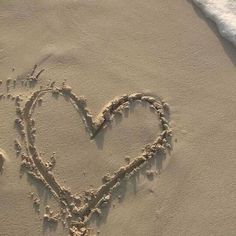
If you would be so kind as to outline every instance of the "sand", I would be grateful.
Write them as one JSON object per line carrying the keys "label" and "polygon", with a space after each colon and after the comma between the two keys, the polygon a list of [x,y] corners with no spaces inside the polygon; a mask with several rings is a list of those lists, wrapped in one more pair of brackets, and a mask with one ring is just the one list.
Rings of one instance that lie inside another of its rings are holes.
{"label": "sand", "polygon": [[[4,157],[3,170],[0,175],[0,235],[30,235],[69,235],[73,226],[83,234],[112,236],[149,235],[235,235],[236,204],[235,175],[235,123],[236,49],[227,41],[220,36],[215,26],[189,1],[55,1],[12,1],[0,2],[0,68],[1,74],[0,99],[0,150]],[[171,130],[173,135],[172,140],[157,139],[163,130]],[[140,93],[126,108],[119,110],[133,93]],[[79,207],[72,213],[76,200]],[[159,109],[165,111],[163,120]],[[38,65],[30,77],[34,64]],[[159,149],[165,149],[164,158]],[[158,108],[153,107],[154,102],[159,103]],[[106,109],[110,115],[100,113]],[[61,205],[64,193],[65,206]],[[147,144],[155,145],[152,150]],[[107,121],[114,114],[113,121]],[[141,159],[147,154],[147,160]]]}

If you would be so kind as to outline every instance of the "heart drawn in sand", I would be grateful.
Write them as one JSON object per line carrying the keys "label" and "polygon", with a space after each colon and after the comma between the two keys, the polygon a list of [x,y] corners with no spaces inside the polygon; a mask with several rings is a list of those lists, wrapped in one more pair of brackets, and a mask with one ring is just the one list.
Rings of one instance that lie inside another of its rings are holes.
{"label": "heart drawn in sand", "polygon": [[[34,92],[21,111],[19,102],[17,105],[17,113],[19,117],[15,122],[18,128],[23,141],[23,146],[25,149],[25,154],[22,154],[22,167],[27,168],[27,173],[41,182],[45,187],[49,189],[61,206],[61,214],[52,216],[46,215],[47,220],[50,221],[61,219],[69,226],[71,235],[76,235],[77,231],[84,227],[91,217],[97,210],[101,204],[110,200],[112,191],[119,186],[122,179],[130,177],[148,161],[159,154],[163,155],[166,151],[171,148],[171,142],[172,132],[169,126],[167,116],[168,118],[169,106],[158,98],[141,93],[135,93],[118,97],[109,102],[102,110],[96,118],[94,119],[88,108],[84,97],[79,97],[73,93],[71,87],[64,85],[60,88],[52,88],[42,89]],[[136,101],[140,101],[149,104],[151,109],[157,113],[161,126],[161,131],[158,137],[154,140],[152,144],[147,144],[143,149],[142,153],[125,166],[121,167],[112,174],[103,178],[103,184],[95,190],[89,190],[79,196],[75,196],[67,189],[59,184],[51,171],[54,161],[45,163],[40,156],[38,151],[35,146],[35,124],[32,116],[37,103],[44,94],[51,93],[55,96],[64,96],[70,99],[71,103],[82,113],[85,125],[89,131],[92,140],[99,132],[104,129],[107,123],[111,121],[114,116],[126,109],[129,109],[130,104]]]}

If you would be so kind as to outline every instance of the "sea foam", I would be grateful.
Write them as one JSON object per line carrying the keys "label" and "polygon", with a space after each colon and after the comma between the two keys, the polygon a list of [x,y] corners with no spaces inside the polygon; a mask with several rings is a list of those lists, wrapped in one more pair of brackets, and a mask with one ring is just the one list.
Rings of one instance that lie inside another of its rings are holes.
{"label": "sea foam", "polygon": [[236,46],[236,0],[193,0],[194,3],[201,8],[206,15],[208,17],[215,22],[219,30],[221,35],[226,38],[230,41]]}

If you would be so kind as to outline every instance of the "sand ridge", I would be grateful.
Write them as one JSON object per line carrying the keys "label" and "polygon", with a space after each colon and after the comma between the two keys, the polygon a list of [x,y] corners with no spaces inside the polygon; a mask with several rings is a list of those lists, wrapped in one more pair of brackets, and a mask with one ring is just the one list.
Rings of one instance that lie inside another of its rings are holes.
{"label": "sand ridge", "polygon": [[4,163],[6,160],[9,161],[9,159],[6,153],[3,149],[0,148],[0,174],[2,174],[4,169]]}
{"label": "sand ridge", "polygon": [[[95,119],[87,106],[86,98],[82,96],[78,96],[72,92],[72,88],[64,82],[61,87],[56,87],[54,81],[45,88],[40,87],[40,89],[35,91],[25,103],[22,109],[21,104],[21,100],[18,96],[15,103],[18,118],[16,118],[15,123],[22,140],[15,140],[15,147],[17,154],[21,156],[22,161],[21,166],[28,174],[42,183],[53,195],[60,205],[60,212],[52,214],[48,205],[45,211],[44,220],[50,223],[57,223],[60,219],[64,225],[68,226],[70,235],[85,235],[89,234],[89,228],[86,228],[87,224],[93,215],[100,214],[100,207],[111,201],[111,193],[118,188],[123,179],[128,179],[138,171],[151,159],[165,156],[166,152],[171,150],[171,142],[172,132],[169,126],[169,107],[167,103],[158,98],[142,93],[138,93],[126,94],[115,98],[108,103],[101,111]],[[44,162],[39,153],[35,145],[36,129],[35,122],[32,117],[36,105],[42,102],[42,97],[50,92],[53,96],[63,96],[71,101],[72,105],[82,114],[82,118],[90,136],[90,139],[94,139],[101,130],[106,129],[107,124],[113,120],[114,116],[120,116],[124,112],[129,109],[131,104],[138,101],[142,103],[147,103],[152,111],[156,113],[161,126],[161,133],[153,143],[145,145],[141,154],[132,160],[127,160],[127,165],[121,167],[113,173],[104,175],[102,179],[103,184],[96,189],[91,189],[80,195],[75,195],[65,187],[59,184],[51,171],[56,164],[56,159],[52,156],[50,161]],[[26,80],[32,88],[34,87],[40,75],[45,70],[41,70],[38,74],[34,76],[37,66],[34,66],[33,70]],[[36,197],[33,202],[37,208],[40,204],[40,199]],[[154,173],[150,170],[147,175],[151,177]]]}

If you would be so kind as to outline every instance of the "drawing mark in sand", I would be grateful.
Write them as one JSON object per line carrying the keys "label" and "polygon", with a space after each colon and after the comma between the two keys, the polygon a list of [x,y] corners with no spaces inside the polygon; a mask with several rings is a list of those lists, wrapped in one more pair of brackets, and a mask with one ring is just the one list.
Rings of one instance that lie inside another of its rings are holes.
{"label": "drawing mark in sand", "polygon": [[[124,95],[111,100],[102,110],[95,119],[87,107],[86,98],[82,96],[79,97],[72,92],[72,88],[63,83],[62,87],[58,88],[53,86],[48,88],[35,91],[26,103],[22,110],[19,103],[17,103],[17,111],[18,117],[15,122],[23,141],[22,146],[22,150],[24,147],[25,154],[20,149],[22,160],[22,167],[27,168],[27,173],[44,184],[47,189],[49,189],[59,203],[61,208],[60,213],[54,214],[50,214],[48,208],[43,218],[49,222],[56,222],[60,219],[64,225],[68,225],[71,236],[80,235],[87,235],[88,231],[86,225],[94,213],[98,214],[100,210],[99,207],[103,204],[111,201],[111,194],[120,184],[123,179],[129,178],[135,174],[138,170],[144,166],[146,162],[161,155],[165,155],[166,151],[171,149],[171,141],[172,133],[168,123],[168,104],[154,97],[141,93],[136,93],[128,95]],[[161,133],[152,144],[145,145],[141,154],[120,168],[112,174],[102,177],[103,184],[96,189],[89,190],[79,196],[73,195],[71,191],[60,185],[54,176],[51,170],[55,164],[54,158],[49,162],[44,162],[35,146],[35,132],[36,130],[35,123],[32,117],[36,105],[42,97],[42,96],[50,92],[55,96],[64,96],[70,100],[74,107],[81,112],[83,121],[89,132],[91,139],[94,139],[99,132],[106,128],[106,124],[110,122],[115,115],[121,114],[124,110],[129,109],[131,103],[138,101],[149,104],[151,109],[157,114],[161,125]]]}

